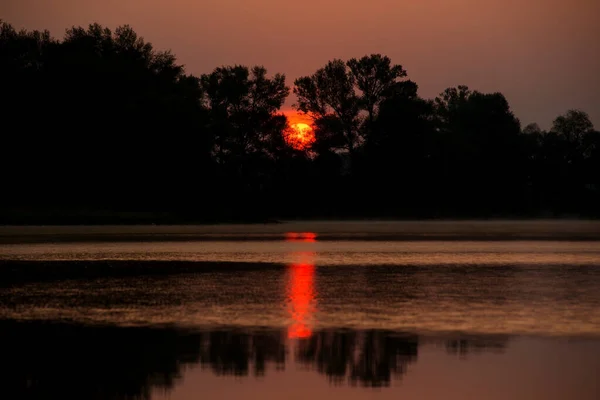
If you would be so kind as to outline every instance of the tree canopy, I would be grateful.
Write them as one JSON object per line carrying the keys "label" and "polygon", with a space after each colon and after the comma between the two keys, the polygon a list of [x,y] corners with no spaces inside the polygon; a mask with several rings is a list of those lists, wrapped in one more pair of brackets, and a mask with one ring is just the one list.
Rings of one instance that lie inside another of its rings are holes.
{"label": "tree canopy", "polygon": [[[310,75],[297,78],[291,90],[283,73],[270,74],[264,66],[220,66],[200,76],[190,75],[171,52],[158,50],[127,25],[112,30],[99,24],[68,29],[60,41],[47,32],[19,30],[0,20],[0,91],[1,142],[0,172],[3,194],[0,204],[0,222],[90,221],[90,215],[108,216],[117,213],[147,213],[149,220],[189,221],[264,220],[280,218],[381,217],[407,218],[576,215],[600,217],[600,135],[584,111],[572,109],[557,117],[547,132],[534,123],[522,128],[503,93],[483,93],[461,85],[447,89],[434,99],[421,98],[417,83],[409,79],[407,71],[383,54],[372,54],[348,60],[333,59]],[[281,111],[291,92],[296,96],[295,111],[307,117],[315,136],[304,146],[293,145],[292,113]]]}

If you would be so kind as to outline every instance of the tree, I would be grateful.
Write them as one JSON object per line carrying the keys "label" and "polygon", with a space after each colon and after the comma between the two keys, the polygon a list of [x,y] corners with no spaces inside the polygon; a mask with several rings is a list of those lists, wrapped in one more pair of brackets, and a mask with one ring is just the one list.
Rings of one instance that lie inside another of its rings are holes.
{"label": "tree", "polygon": [[[598,214],[600,199],[600,135],[584,111],[570,110],[556,118],[549,132],[532,123],[522,129],[502,93],[481,93],[464,86],[450,87],[433,100],[420,98],[417,84],[408,79],[405,69],[380,53],[347,60],[334,59],[310,75],[295,80],[296,109],[312,118],[316,138],[307,150],[290,147],[290,125],[280,110],[290,92],[283,74],[268,75],[265,67],[223,66],[199,77],[188,74],[170,51],[159,51],[127,25],[112,30],[97,24],[69,29],[61,40],[54,40],[47,31],[18,31],[0,20],[0,178],[3,188],[2,205],[60,208],[71,212],[85,210],[173,212],[212,220],[288,216],[406,216],[487,216],[539,211]],[[0,219],[13,214],[2,208]]]}
{"label": "tree", "polygon": [[413,152],[418,149],[410,143],[410,138],[419,139],[424,138],[424,135],[429,134],[433,126],[433,106],[432,102],[420,98],[417,93],[418,88],[417,84],[411,81],[405,81],[396,84],[389,92],[386,98],[381,101],[378,114],[366,144],[368,150],[373,151],[396,152],[401,151]]}
{"label": "tree", "polygon": [[[88,173],[88,178],[94,185],[81,192],[88,193],[89,201],[140,207],[140,203],[152,208],[173,207],[174,193],[181,193],[183,198],[193,203],[195,196],[189,195],[189,174],[206,162],[208,140],[204,128],[204,112],[202,104],[202,91],[198,79],[187,74],[169,51],[157,51],[128,25],[118,27],[114,32],[98,24],[91,24],[88,28],[74,27],[68,30],[63,41],[49,61],[48,66],[53,92],[59,94],[58,104],[70,114],[70,118],[60,120],[62,134],[56,139],[63,143],[57,151],[66,162],[59,166],[58,175],[65,177],[66,190],[74,178],[73,162]],[[89,142],[94,142],[94,147],[65,155],[68,144],[81,142],[82,126]],[[58,116],[60,111],[56,109],[52,112]]]}
{"label": "tree", "polygon": [[539,147],[538,166],[536,179],[538,191],[541,195],[546,206],[557,212],[578,212],[585,211],[593,213],[594,209],[600,200],[600,192],[597,187],[600,182],[598,151],[600,142],[588,115],[584,112],[577,110],[570,110],[555,119],[550,131],[543,134]]}
{"label": "tree", "polygon": [[370,124],[374,121],[379,106],[386,97],[391,95],[392,90],[399,84],[398,79],[406,77],[408,73],[399,65],[392,65],[389,57],[378,54],[374,54],[358,59],[354,58],[348,61],[347,63],[359,91],[361,92],[360,99],[362,107],[367,110],[367,117]]}
{"label": "tree", "polygon": [[462,211],[479,211],[486,214],[502,209],[515,209],[521,202],[521,197],[525,183],[519,171],[525,163],[525,158],[521,150],[520,123],[512,112],[506,99],[501,93],[486,94],[470,90],[465,85],[447,89],[435,100],[436,113],[438,117],[441,140],[440,145],[444,150],[440,167],[446,193],[457,193],[461,195],[454,198],[453,207]]}
{"label": "tree", "polygon": [[[2,105],[6,126],[21,126],[17,139],[10,146],[14,155],[9,162],[14,167],[24,161],[32,175],[23,174],[20,179],[28,185],[22,190],[13,190],[14,195],[22,194],[23,198],[17,202],[34,202],[50,206],[154,209],[194,202],[189,183],[191,175],[197,175],[206,159],[207,149],[201,89],[197,78],[187,75],[170,52],[157,51],[126,25],[113,31],[95,23],[87,28],[75,27],[68,30],[62,42],[53,41],[47,33],[31,32],[14,33],[7,25],[2,25],[1,46],[15,51],[1,53],[4,59],[0,63],[3,70],[10,64],[12,69],[5,77],[11,80],[12,89],[6,92],[8,103]],[[11,104],[17,109],[11,112]]]}
{"label": "tree", "polygon": [[267,207],[264,198],[271,185],[274,172],[274,166],[278,155],[286,150],[283,136],[288,123],[286,117],[278,112],[289,93],[289,89],[285,84],[285,74],[276,74],[271,78],[267,77],[267,70],[261,66],[256,66],[251,69],[245,66],[236,65],[216,68],[212,73],[203,75],[201,79],[209,114],[209,128],[213,135],[213,156],[220,168],[216,179],[219,191],[225,200],[222,205],[234,203],[237,210],[242,208],[238,201],[242,192],[246,199],[246,206],[256,210],[260,207]]}
{"label": "tree", "polygon": [[214,139],[215,143],[214,156],[219,164],[237,158],[260,154],[266,156],[272,156],[277,147],[273,148],[274,143],[280,142],[287,122],[283,115],[277,114],[289,93],[289,89],[285,84],[285,75],[277,74],[272,78],[267,78],[267,69],[258,65],[250,70],[248,67],[237,65],[217,68],[210,74],[206,74],[201,77],[202,87],[206,95],[205,99],[210,115],[210,123],[215,135]]}
{"label": "tree", "polygon": [[522,133],[526,135],[542,136],[545,134],[537,123],[530,123],[523,128]]}
{"label": "tree", "polygon": [[[409,80],[395,84],[379,105],[376,119],[373,122],[363,150],[361,167],[359,172],[361,180],[370,192],[377,190],[381,195],[374,206],[380,209],[384,206],[392,216],[400,212],[415,215],[431,198],[429,194],[435,177],[433,161],[438,150],[432,102],[419,97],[417,84]],[[394,194],[401,191],[401,197]]]}
{"label": "tree", "polygon": [[359,99],[355,92],[355,78],[348,70],[344,61],[337,59],[330,62],[311,76],[302,77],[295,80],[294,93],[297,97],[296,108],[300,111],[311,115],[316,123],[317,143],[323,135],[332,138],[331,143],[336,145],[352,154],[360,142],[359,120],[360,104]]}
{"label": "tree", "polygon": [[311,115],[315,121],[317,129],[317,146],[322,143],[319,137],[325,137],[325,141],[331,146],[347,151],[352,157],[355,153],[357,148],[363,144],[370,131],[369,125],[373,124],[381,103],[398,82],[398,79],[406,76],[406,71],[399,65],[393,65],[388,57],[376,53],[359,59],[354,58],[346,62],[336,59],[327,63],[325,67],[318,70],[312,75],[299,78],[295,81],[294,93],[298,100],[296,107],[299,111]]}
{"label": "tree", "polygon": [[588,133],[593,131],[593,125],[589,118],[588,114],[579,110],[570,110],[563,115],[557,117],[553,122],[552,131],[565,138],[568,142],[573,143],[578,146],[582,146],[584,138]]}
{"label": "tree", "polygon": [[514,143],[520,132],[520,124],[512,112],[506,98],[500,93],[485,94],[476,91],[472,92],[465,86],[460,86],[456,88],[449,88],[435,99],[436,112],[440,122],[440,128],[456,146],[455,150],[468,155],[487,158],[491,155],[508,156],[502,152],[509,149]]}

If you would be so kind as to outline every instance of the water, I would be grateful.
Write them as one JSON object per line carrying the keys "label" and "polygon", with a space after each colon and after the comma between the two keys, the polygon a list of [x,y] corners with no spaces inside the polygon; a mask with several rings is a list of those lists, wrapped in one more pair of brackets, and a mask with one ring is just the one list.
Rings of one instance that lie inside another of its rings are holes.
{"label": "water", "polygon": [[453,230],[451,223],[336,223],[201,227],[59,228],[0,228],[0,303],[0,373],[7,398],[121,398],[152,399],[233,398],[270,399],[341,398],[468,399],[596,399],[600,397],[600,261],[599,223],[587,222],[461,222]]}

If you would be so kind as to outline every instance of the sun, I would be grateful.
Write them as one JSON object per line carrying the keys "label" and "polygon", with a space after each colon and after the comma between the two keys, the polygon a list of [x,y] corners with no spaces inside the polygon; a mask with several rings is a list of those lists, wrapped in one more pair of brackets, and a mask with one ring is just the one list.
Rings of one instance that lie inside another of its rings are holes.
{"label": "sun", "polygon": [[314,131],[312,127],[306,123],[302,122],[296,122],[290,124],[284,135],[285,140],[288,145],[293,148],[297,150],[305,150],[309,148],[315,141],[315,135]]}

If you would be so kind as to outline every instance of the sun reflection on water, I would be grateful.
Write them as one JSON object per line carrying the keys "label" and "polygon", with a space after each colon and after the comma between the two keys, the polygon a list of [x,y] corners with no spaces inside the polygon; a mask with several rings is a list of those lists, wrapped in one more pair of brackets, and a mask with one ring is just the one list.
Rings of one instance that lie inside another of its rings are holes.
{"label": "sun reflection on water", "polygon": [[318,236],[314,233],[310,232],[287,232],[285,235],[285,240],[289,242],[315,242],[317,237]]}
{"label": "sun reflection on water", "polygon": [[[291,253],[295,260],[289,265],[288,270],[289,275],[287,289],[288,313],[291,320],[291,324],[288,328],[288,338],[306,338],[312,336],[312,328],[313,320],[316,309],[316,292],[314,283],[315,275],[315,252],[305,251]],[[291,234],[286,235],[286,240],[299,241],[310,243],[315,241],[316,235],[311,233],[305,234]]]}

